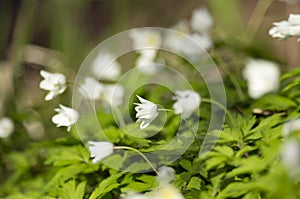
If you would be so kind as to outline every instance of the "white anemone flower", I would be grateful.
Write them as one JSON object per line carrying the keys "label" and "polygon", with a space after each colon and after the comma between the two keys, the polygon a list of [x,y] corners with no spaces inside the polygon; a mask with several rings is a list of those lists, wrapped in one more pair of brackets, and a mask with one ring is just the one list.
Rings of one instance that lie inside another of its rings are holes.
{"label": "white anemone flower", "polygon": [[163,184],[169,183],[173,181],[175,178],[175,170],[173,168],[165,166],[164,166],[160,168],[158,172],[157,181]]}
{"label": "white anemone flower", "polygon": [[[140,54],[140,55],[137,60],[136,64],[141,72],[151,75],[155,74],[157,72],[157,68],[152,64],[156,57],[157,52],[159,49],[161,45],[162,40],[160,32],[155,30],[143,29],[135,29],[130,31],[130,36],[133,41],[133,48],[137,50]],[[149,69],[145,68],[147,67],[151,68]],[[143,67],[138,67],[141,66]]]}
{"label": "white anemone flower", "polygon": [[201,102],[201,98],[199,94],[191,90],[185,90],[183,91],[175,91],[176,96],[173,97],[173,99],[178,100],[174,103],[173,107],[175,115],[176,114],[181,114],[182,118],[185,119],[186,119],[191,116],[191,114],[199,108]]}
{"label": "white anemone flower", "polygon": [[92,63],[91,66],[93,74],[97,79],[105,80],[114,81],[118,79],[121,73],[121,65],[114,59],[116,59],[115,55],[109,52],[104,51],[100,51]]}
{"label": "white anemone flower", "polygon": [[140,127],[142,129],[146,128],[158,115],[158,108],[156,104],[152,103],[152,102],[142,98],[139,96],[137,96],[137,97],[141,103],[133,103],[136,105],[135,109],[137,113],[136,114],[136,118],[139,120],[135,121],[138,123],[141,122]]}
{"label": "white anemone flower", "polygon": [[103,88],[104,89],[102,84],[98,82],[95,78],[91,77],[86,77],[88,78],[85,78],[84,82],[81,86],[80,84],[80,91],[84,97],[85,97],[90,100],[95,100],[100,99],[101,96],[103,92]]}
{"label": "white anemone flower", "polygon": [[269,33],[272,37],[281,39],[285,39],[292,36],[300,36],[300,15],[298,14],[290,14],[288,19],[286,22],[285,20],[278,22],[273,23],[274,27],[269,30]]}
{"label": "white anemone flower", "polygon": [[174,26],[170,28],[174,30],[175,31],[167,31],[165,35],[164,36],[164,46],[169,49],[176,52],[182,52],[182,48],[185,44],[183,41],[186,36],[190,34],[188,25],[186,21],[181,21]]}
{"label": "white anemone flower", "polygon": [[164,184],[159,190],[155,191],[151,197],[151,199],[184,199],[184,197],[180,191],[175,187],[169,184]]}
{"label": "white anemone flower", "polygon": [[41,89],[49,91],[48,95],[46,95],[45,100],[47,101],[51,100],[56,96],[62,93],[66,90],[67,86],[66,85],[66,78],[63,74],[59,73],[50,73],[46,71],[42,70],[40,71],[40,75],[45,79],[41,81],[39,85]]}
{"label": "white anemone flower", "polygon": [[103,97],[104,101],[111,105],[113,107],[117,107],[122,105],[123,103],[125,92],[125,90],[123,86],[119,84],[107,84],[109,85],[104,85],[103,90],[102,99]]}
{"label": "white anemone flower", "polygon": [[182,40],[181,51],[184,55],[195,61],[196,61],[208,50],[213,47],[213,43],[211,37],[207,34],[201,34],[195,33],[193,34],[192,34]]}
{"label": "white anemone flower", "polygon": [[283,136],[287,137],[288,136],[293,132],[296,131],[300,131],[300,119],[294,119],[292,120],[291,120],[287,122],[283,125],[283,133],[282,131]]}
{"label": "white anemone flower", "polygon": [[279,85],[280,72],[279,67],[276,63],[265,60],[254,59],[250,59],[252,60],[249,60],[245,67],[245,69],[241,72],[243,73],[243,77],[247,80],[248,86],[248,93],[251,98],[255,99],[259,98],[265,94],[268,93],[276,91],[278,89]]}
{"label": "white anemone flower", "polygon": [[55,115],[52,118],[52,122],[57,125],[57,127],[65,126],[67,127],[67,131],[70,131],[71,127],[76,123],[79,117],[79,113],[75,110],[73,109],[60,104],[59,107],[61,108],[56,108],[55,111],[59,113]]}
{"label": "white anemone flower", "polygon": [[130,36],[133,41],[133,45],[134,49],[141,50],[139,49],[154,48],[153,50],[158,50],[159,46],[160,47],[162,39],[159,31],[146,29],[135,29],[130,31]]}
{"label": "white anemone flower", "polygon": [[213,25],[214,21],[211,15],[207,9],[203,7],[204,8],[200,8],[194,11],[193,10],[191,21],[191,26],[193,30],[199,32],[199,33],[203,33],[209,31]]}
{"label": "white anemone flower", "polygon": [[0,138],[5,138],[9,136],[13,133],[14,129],[14,125],[13,121],[9,118],[8,117],[4,117],[0,119]]}
{"label": "white anemone flower", "polygon": [[112,143],[108,142],[99,142],[89,141],[88,144],[89,144],[88,148],[90,152],[90,157],[93,158],[93,162],[94,164],[100,161],[106,157],[112,154],[113,153],[114,145]]}
{"label": "white anemone flower", "polygon": [[300,162],[300,145],[298,141],[294,140],[288,140],[288,141],[284,143],[282,148],[281,151],[281,158],[283,163],[287,169],[291,177],[295,177],[296,175],[300,175],[300,168],[299,170]]}

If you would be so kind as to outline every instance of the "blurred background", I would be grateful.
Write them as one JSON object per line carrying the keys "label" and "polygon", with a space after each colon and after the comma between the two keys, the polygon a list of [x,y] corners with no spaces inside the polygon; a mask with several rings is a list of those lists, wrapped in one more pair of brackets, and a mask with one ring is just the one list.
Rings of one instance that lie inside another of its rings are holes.
{"label": "blurred background", "polygon": [[[102,41],[120,32],[137,27],[160,27],[169,28],[183,19],[189,19],[193,10],[203,6],[207,7],[214,17],[215,27],[211,32],[216,48],[225,53],[227,47],[242,52],[247,56],[274,60],[279,62],[284,70],[300,66],[299,46],[295,38],[289,38],[286,42],[275,39],[268,35],[268,30],[272,27],[272,23],[287,19],[289,13],[299,13],[300,3],[296,1],[259,0],[191,0],[187,1],[169,0],[70,0],[0,0],[0,26],[1,30],[0,45],[0,116],[9,115],[16,120],[22,122],[24,118],[32,118],[28,120],[46,120],[53,129],[49,114],[43,115],[43,111],[47,112],[54,109],[57,103],[43,103],[45,92],[40,90],[38,85],[41,79],[39,73],[41,69],[63,73],[70,79],[74,78],[77,70],[84,59],[92,49]],[[43,131],[37,136],[32,136],[36,139],[43,138]],[[67,93],[66,101],[71,99],[71,93]],[[229,54],[227,60],[231,59]],[[40,130],[38,126],[34,126]]]}

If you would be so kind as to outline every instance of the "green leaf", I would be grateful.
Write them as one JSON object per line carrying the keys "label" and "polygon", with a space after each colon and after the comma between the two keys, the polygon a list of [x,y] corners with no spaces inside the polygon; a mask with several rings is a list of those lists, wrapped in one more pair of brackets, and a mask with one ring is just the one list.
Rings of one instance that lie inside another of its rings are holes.
{"label": "green leaf", "polygon": [[89,198],[90,199],[95,199],[103,197],[105,194],[120,186],[120,185],[117,180],[125,173],[122,172],[111,176],[101,181],[98,186],[94,190]]}
{"label": "green leaf", "polygon": [[297,105],[297,103],[290,99],[286,97],[274,94],[269,94],[260,98],[260,99],[253,103],[251,107],[254,108],[259,108],[265,110],[286,110],[292,107],[296,107]]}
{"label": "green leaf", "polygon": [[221,191],[219,195],[218,194],[217,199],[228,198],[236,198],[240,196],[244,195],[254,190],[264,190],[264,187],[257,183],[245,183],[239,182],[237,183],[232,183],[228,185],[225,189]]}
{"label": "green leaf", "polygon": [[52,164],[55,166],[63,166],[73,164],[84,163],[82,162],[86,163],[90,162],[90,157],[88,152],[86,148],[81,145],[77,145],[75,146],[63,146],[49,149],[48,151],[49,155],[45,163],[46,164]]}
{"label": "green leaf", "polygon": [[85,185],[86,187],[86,181],[84,181],[80,183],[76,186],[76,182],[75,180],[71,180],[67,182],[62,184],[62,187],[60,189],[59,194],[60,192],[60,197],[64,199],[82,199],[84,195]]}
{"label": "green leaf", "polygon": [[227,173],[226,177],[229,178],[237,176],[243,174],[252,174],[257,173],[265,169],[266,169],[268,162],[266,162],[262,159],[258,157],[254,156],[252,156],[246,159],[240,159],[232,162],[232,166],[233,165],[237,167],[231,171]]}
{"label": "green leaf", "polygon": [[210,170],[214,168],[218,168],[223,167],[225,162],[227,162],[228,158],[227,160],[227,157],[222,156],[218,156],[216,157],[210,158],[206,160],[205,165],[205,166],[207,170]]}
{"label": "green leaf", "polygon": [[283,81],[292,77],[300,75],[300,68],[296,68],[294,69],[293,69],[282,75],[281,80],[282,81]]}
{"label": "green leaf", "polygon": [[179,165],[185,169],[185,170],[190,171],[192,170],[192,165],[190,161],[186,160],[181,160],[179,164],[181,164]]}
{"label": "green leaf", "polygon": [[202,180],[198,177],[192,177],[190,181],[187,186],[188,191],[189,190],[193,189],[200,190],[201,186],[201,182]]}

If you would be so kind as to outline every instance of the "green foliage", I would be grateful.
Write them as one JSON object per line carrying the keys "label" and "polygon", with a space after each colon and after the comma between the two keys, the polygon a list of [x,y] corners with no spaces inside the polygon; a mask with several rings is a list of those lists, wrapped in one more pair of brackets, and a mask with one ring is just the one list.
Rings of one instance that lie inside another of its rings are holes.
{"label": "green foliage", "polygon": [[[269,198],[274,199],[300,199],[300,181],[290,176],[289,171],[281,161],[280,152],[287,138],[282,135],[284,123],[294,118],[300,117],[300,68],[294,69],[282,75],[281,86],[277,92],[267,94],[256,100],[250,99],[246,93],[246,82],[241,78],[240,69],[249,52],[254,51],[245,40],[239,43],[236,33],[243,29],[239,9],[239,0],[215,0],[207,1],[216,17],[217,24],[221,24],[214,33],[214,39],[225,40],[215,42],[216,46],[210,53],[222,73],[226,89],[228,110],[222,129],[208,131],[211,118],[211,104],[205,103],[201,104],[199,113],[195,113],[184,122],[179,116],[169,112],[165,114],[166,121],[162,127],[152,124],[145,129],[140,129],[137,123],[126,124],[120,128],[111,111],[102,107],[95,113],[101,129],[94,124],[94,115],[86,115],[69,134],[51,127],[47,113],[43,109],[45,105],[38,104],[32,112],[41,112],[39,116],[44,120],[47,139],[38,142],[26,136],[22,121],[29,118],[28,113],[17,110],[18,105],[12,103],[9,113],[17,122],[15,133],[10,139],[0,139],[0,198],[17,199],[30,199],[34,198],[49,199],[59,198],[64,199],[113,199],[122,197],[132,193],[147,193],[155,190],[160,186],[156,174],[148,163],[138,154],[132,151],[115,149],[113,154],[94,165],[85,143],[91,138],[98,140],[108,140],[116,146],[128,146],[138,150],[149,158],[156,169],[170,162],[170,166],[175,169],[176,177],[172,183],[183,193],[186,199],[222,199],[226,198],[251,199]],[[52,25],[50,39],[55,41],[52,46],[70,55],[67,60],[72,64],[78,65],[80,57],[74,49],[84,42],[79,34],[72,34],[74,28],[81,28],[76,22],[79,17],[67,9],[67,3],[62,3],[62,7],[58,6],[60,1],[49,2],[45,5],[60,7],[59,18],[50,19],[57,22]],[[209,92],[205,83],[186,60],[166,57],[166,62],[174,62],[179,71],[187,75],[192,86],[204,98],[209,98]],[[132,95],[139,94],[154,102],[165,104],[167,108],[172,108],[172,94],[167,87],[157,85],[152,85],[138,88]],[[124,120],[136,119],[133,104],[135,98],[131,97],[129,104],[130,111]],[[23,43],[30,34],[26,22],[21,27],[27,33],[19,36],[19,43]],[[32,19],[32,6],[23,5],[27,18]],[[77,10],[83,9],[79,0],[71,8]],[[136,82],[130,81],[131,75],[126,79],[134,91]],[[147,77],[141,75],[135,81],[146,82]],[[212,149],[199,155],[199,151],[206,147]],[[159,151],[155,159],[147,153]],[[170,156],[180,154],[175,161],[170,161]],[[61,21],[65,18],[69,22],[67,26]],[[204,141],[207,136],[212,139],[208,143]],[[294,137],[299,138],[299,132],[295,132]],[[89,49],[87,40],[84,49]]]}

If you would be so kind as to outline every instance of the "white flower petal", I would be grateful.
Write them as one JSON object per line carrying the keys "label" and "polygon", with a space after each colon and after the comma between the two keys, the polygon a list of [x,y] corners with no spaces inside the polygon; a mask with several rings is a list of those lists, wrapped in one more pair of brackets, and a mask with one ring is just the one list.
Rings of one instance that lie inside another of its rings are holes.
{"label": "white flower petal", "polygon": [[146,128],[154,119],[158,116],[157,105],[149,101],[144,99],[137,95],[137,97],[141,103],[133,103],[136,105],[135,109],[137,113],[136,114],[137,122],[141,122],[140,127],[142,129]]}
{"label": "white flower petal", "polygon": [[70,130],[71,126],[75,124],[79,118],[79,115],[77,111],[73,109],[60,104],[60,108],[56,108],[55,111],[59,113],[55,115],[52,118],[52,122],[57,125],[57,127],[65,126],[68,127],[68,131]]}
{"label": "white flower petal", "polygon": [[272,62],[264,60],[252,59],[250,60],[249,60],[242,74],[245,79],[247,80],[248,86],[248,92],[250,97],[254,99],[256,99],[262,96],[267,93],[273,92],[277,90],[279,86],[280,71],[278,65]]}
{"label": "white flower petal", "polygon": [[13,133],[14,129],[14,125],[13,121],[9,118],[7,117],[5,117],[0,119],[0,138],[5,138],[9,136]]}
{"label": "white flower petal", "polygon": [[185,119],[186,119],[191,116],[191,114],[199,108],[201,102],[201,98],[199,94],[191,90],[186,90],[182,91],[175,91],[176,97],[176,101],[173,106],[174,112],[176,114],[181,114],[182,118]]}
{"label": "white flower petal", "polygon": [[112,154],[113,153],[113,149],[114,147],[112,143],[108,142],[98,142],[90,141],[88,142],[89,146],[88,146],[90,153],[90,157],[93,158],[93,163],[96,163],[100,161],[104,158]]}
{"label": "white flower petal", "polygon": [[211,15],[206,8],[201,8],[194,11],[193,10],[191,21],[191,25],[192,29],[200,33],[207,32],[212,27],[214,22],[212,17]]}
{"label": "white flower petal", "polygon": [[62,93],[66,90],[66,79],[64,75],[59,73],[51,73],[41,70],[43,71],[40,71],[41,76],[45,79],[41,81],[39,85],[41,89],[49,91],[49,93],[45,98],[46,101],[52,100],[54,97]]}
{"label": "white flower petal", "polygon": [[175,174],[175,170],[173,168],[165,166],[164,166],[160,168],[158,172],[157,181],[161,183],[168,183],[172,182],[175,178],[176,177]]}

